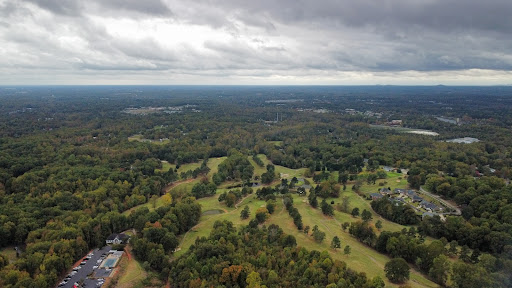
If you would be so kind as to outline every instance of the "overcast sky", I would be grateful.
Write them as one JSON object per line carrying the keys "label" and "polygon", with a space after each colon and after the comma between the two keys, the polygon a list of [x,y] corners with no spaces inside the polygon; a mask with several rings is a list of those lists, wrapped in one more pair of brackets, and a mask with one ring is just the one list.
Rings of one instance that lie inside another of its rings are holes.
{"label": "overcast sky", "polygon": [[512,0],[506,0],[265,0],[192,0],[186,1],[156,0],[0,0],[0,85],[21,84],[331,84],[338,85],[381,84],[451,84],[476,85],[512,84]]}

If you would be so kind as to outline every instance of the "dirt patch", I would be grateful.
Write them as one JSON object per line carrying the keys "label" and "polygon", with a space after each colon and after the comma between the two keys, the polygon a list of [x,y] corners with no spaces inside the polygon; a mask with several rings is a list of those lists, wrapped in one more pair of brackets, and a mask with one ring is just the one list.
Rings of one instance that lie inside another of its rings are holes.
{"label": "dirt patch", "polygon": [[214,210],[210,210],[204,211],[201,215],[201,216],[210,215],[215,215],[225,213],[225,211],[224,210],[216,209],[212,209]]}

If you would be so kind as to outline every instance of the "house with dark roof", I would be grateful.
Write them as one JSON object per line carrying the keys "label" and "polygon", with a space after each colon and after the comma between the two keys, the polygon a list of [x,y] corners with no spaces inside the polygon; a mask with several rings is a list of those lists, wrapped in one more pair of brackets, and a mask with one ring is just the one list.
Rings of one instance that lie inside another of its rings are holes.
{"label": "house with dark roof", "polygon": [[313,187],[310,185],[304,184],[298,187],[301,187],[307,190],[311,189]]}
{"label": "house with dark roof", "polygon": [[384,195],[388,195],[392,194],[391,190],[390,190],[387,188],[381,188],[380,191],[381,194]]}
{"label": "house with dark roof", "polygon": [[432,212],[439,208],[434,204],[428,201],[424,200],[420,202],[420,206],[424,208],[426,210]]}
{"label": "house with dark roof", "polygon": [[395,199],[395,200],[402,203],[406,203],[406,202],[403,198],[397,197],[393,199]]}
{"label": "house with dark roof", "polygon": [[407,190],[406,193],[407,196],[411,198],[417,194],[412,190]]}
{"label": "house with dark roof", "polygon": [[382,194],[378,193],[371,193],[370,196],[372,200],[378,200],[383,198],[384,196]]}
{"label": "house with dark roof", "polygon": [[405,189],[397,188],[396,188],[392,191],[396,194],[405,194],[406,192],[406,190]]}
{"label": "house with dark roof", "polygon": [[111,234],[106,240],[106,244],[108,245],[117,244],[124,244],[128,242],[129,236],[125,234],[121,233],[117,234],[113,233],[115,234]]}
{"label": "house with dark roof", "polygon": [[406,202],[403,198],[397,197],[396,198],[392,198],[392,202],[396,205],[394,206],[397,206],[401,204],[406,204]]}
{"label": "house with dark roof", "polygon": [[425,200],[417,195],[413,195],[411,198],[412,202],[420,202]]}

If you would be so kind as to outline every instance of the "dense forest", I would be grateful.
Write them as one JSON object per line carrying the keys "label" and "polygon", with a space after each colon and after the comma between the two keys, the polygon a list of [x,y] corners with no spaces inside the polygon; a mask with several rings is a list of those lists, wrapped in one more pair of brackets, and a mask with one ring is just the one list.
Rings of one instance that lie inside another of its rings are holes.
{"label": "dense forest", "polygon": [[[355,221],[341,228],[372,250],[406,262],[438,285],[456,287],[512,287],[512,190],[509,179],[512,172],[512,87],[347,87],[141,86],[45,86],[41,87],[0,87],[0,248],[16,250],[16,258],[9,258],[0,251],[0,287],[54,287],[76,261],[93,248],[103,246],[108,235],[132,229],[136,232],[130,244],[137,259],[161,281],[174,283],[175,287],[383,287],[384,281],[379,276],[362,274],[324,253],[298,246],[293,235],[286,235],[280,227],[265,224],[277,204],[283,203],[297,232],[308,234],[305,218],[294,205],[291,195],[307,194],[304,201],[331,219],[337,212],[359,217],[344,207],[332,206],[342,191],[353,191],[354,195],[363,187],[386,177],[383,167],[404,170],[408,188],[427,190],[460,207],[461,215],[423,217],[415,210],[384,199],[372,202],[373,211],[384,218],[410,228],[401,232],[384,231],[366,221]],[[230,208],[249,195],[269,203],[239,228],[228,222],[217,222],[209,237],[199,238],[183,255],[174,258],[174,252],[186,233],[199,222],[202,214],[199,198],[218,197],[220,204]],[[276,171],[277,165],[290,169],[304,169],[304,179],[288,179]],[[167,193],[165,188],[186,180],[196,180],[191,188]],[[445,140],[472,136],[480,141],[469,144],[453,143]],[[415,129],[434,131],[438,136],[406,133]],[[178,173],[180,166],[198,163],[193,169]],[[222,159],[213,172],[210,168],[211,159]],[[390,278],[391,283],[403,283],[406,278]],[[258,155],[264,155],[270,164],[266,165]],[[395,260],[388,270],[401,264]],[[398,126],[391,124],[393,120],[401,120]]]}

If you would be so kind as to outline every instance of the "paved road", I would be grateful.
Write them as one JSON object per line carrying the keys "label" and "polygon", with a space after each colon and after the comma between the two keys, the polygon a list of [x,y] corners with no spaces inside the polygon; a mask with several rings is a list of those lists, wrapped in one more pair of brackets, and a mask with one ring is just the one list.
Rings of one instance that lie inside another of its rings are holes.
{"label": "paved road", "polygon": [[458,207],[454,206],[441,198],[440,196],[433,194],[420,187],[420,192],[437,200],[441,203],[447,207],[451,208],[452,209],[456,211],[454,212],[446,213],[442,213],[440,214],[447,215],[451,214],[456,215],[461,215],[461,211]]}
{"label": "paved road", "polygon": [[[81,279],[85,280],[84,287],[96,287],[97,280],[86,280],[87,276],[93,272],[93,266],[99,265],[98,261],[103,253],[107,254],[111,250],[111,246],[106,246],[101,249],[95,249],[92,251],[93,255],[92,255],[91,259],[87,260],[86,264],[80,266],[83,267],[78,270],[76,274],[62,287],[65,288],[73,288],[74,282],[80,282]],[[71,271],[67,274],[71,273]]]}

